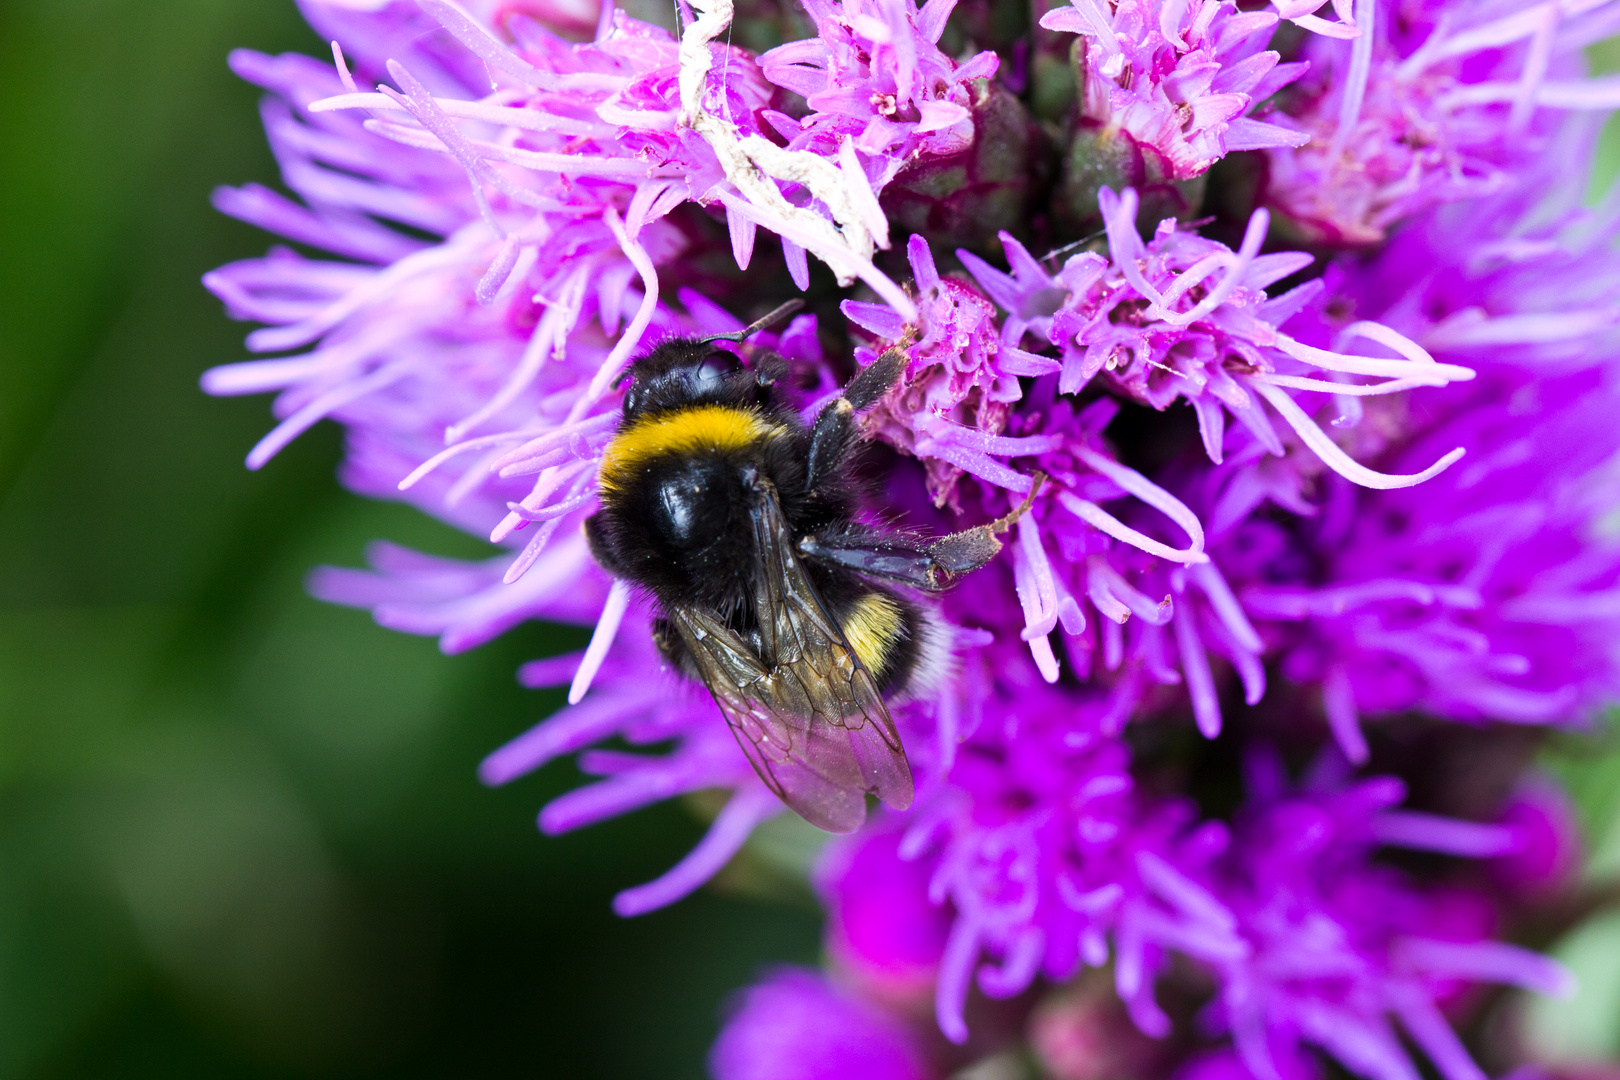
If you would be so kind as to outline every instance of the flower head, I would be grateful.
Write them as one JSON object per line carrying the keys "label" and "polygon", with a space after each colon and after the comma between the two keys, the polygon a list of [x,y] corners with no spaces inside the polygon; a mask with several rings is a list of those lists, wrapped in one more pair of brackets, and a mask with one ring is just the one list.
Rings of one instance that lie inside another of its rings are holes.
{"label": "flower head", "polygon": [[1620,12],[1612,3],[1584,4],[1570,11],[1556,5],[1459,3],[1411,14],[1397,4],[1370,1],[1356,4],[1358,36],[1352,42],[1319,36],[1308,42],[1303,54],[1311,66],[1310,76],[1295,87],[1277,122],[1299,132],[1298,142],[1269,150],[1268,200],[1297,229],[1312,240],[1354,245],[1381,241],[1398,222],[1439,204],[1490,195],[1521,183],[1522,166],[1549,157],[1567,159],[1554,138],[1565,110],[1609,109],[1620,103],[1620,86],[1611,78],[1586,79],[1582,48],[1615,32]]}
{"label": "flower head", "polygon": [[[1016,376],[1040,369],[999,346],[994,306],[967,282],[940,275],[926,240],[914,233],[906,246],[919,301],[920,338],[908,348],[910,360],[900,392],[883,401],[863,420],[867,431],[902,450],[925,459],[930,493],[939,506],[951,500],[962,469],[947,459],[919,453],[933,431],[963,427],[993,438],[1006,427],[1008,406],[1023,395]],[[888,306],[845,300],[841,309],[852,322],[883,340],[901,339],[908,333],[905,321]],[[857,352],[857,360],[869,362],[876,356],[870,349]]]}
{"label": "flower head", "polygon": [[[1260,210],[1251,218],[1241,247],[1236,252],[1165,219],[1145,245],[1135,231],[1137,199],[1131,190],[1118,197],[1104,188],[1100,196],[1109,243],[1108,258],[1089,252],[1071,256],[1056,274],[1043,269],[1012,237],[1003,239],[1015,274],[1002,274],[967,252],[962,258],[989,292],[1009,311],[1008,332],[1039,333],[1062,351],[1058,391],[1073,395],[1100,376],[1120,395],[1160,410],[1183,398],[1195,407],[1206,452],[1218,464],[1224,455],[1225,419],[1230,412],[1267,451],[1281,456],[1285,447],[1270,416],[1278,415],[1324,464],[1362,485],[1405,487],[1436,475],[1461,455],[1455,451],[1415,475],[1382,476],[1353,462],[1317,425],[1288,391],[1374,396],[1472,378],[1470,369],[1436,362],[1422,347],[1387,326],[1362,321],[1344,329],[1332,350],[1306,345],[1280,328],[1320,295],[1321,285],[1310,282],[1273,299],[1263,290],[1310,265],[1311,257],[1302,253],[1260,254],[1269,218]],[[1344,352],[1353,341],[1393,355],[1387,358]],[[1359,384],[1346,376],[1381,380]]]}
{"label": "flower head", "polygon": [[957,0],[931,0],[919,10],[908,0],[901,2],[858,0],[847,4],[813,2],[805,7],[820,27],[819,37],[783,44],[759,58],[767,79],[804,97],[810,113],[797,119],[779,112],[768,113],[769,121],[791,149],[814,149],[830,154],[847,138],[864,165],[885,215],[900,229],[927,229],[931,235],[977,245],[1001,227],[1018,227],[1040,187],[1042,139],[1019,100],[994,79],[1001,62],[995,51],[981,51],[953,61],[937,45]]}
{"label": "flower head", "polygon": [[1301,1043],[1316,1046],[1358,1074],[1381,1080],[1412,1080],[1419,1074],[1395,1024],[1447,1080],[1469,1080],[1483,1075],[1444,1018],[1440,1007],[1469,981],[1506,982],[1558,995],[1573,992],[1569,973],[1545,958],[1489,939],[1495,917],[1482,895],[1440,888],[1422,889],[1391,868],[1369,862],[1373,848],[1385,845],[1457,856],[1490,856],[1514,849],[1514,837],[1506,830],[1396,808],[1405,794],[1399,781],[1384,776],[1344,785],[1330,759],[1300,792],[1289,793],[1269,760],[1261,756],[1251,768],[1251,804],[1240,817],[1231,848],[1213,885],[1245,947],[1213,963],[1220,986],[1215,1022],[1227,1031],[1249,1072],[1259,1080],[1291,1076]]}
{"label": "flower head", "polygon": [[[1215,512],[1221,521],[1243,521],[1228,543],[1213,545],[1238,587],[1245,608],[1259,623],[1305,630],[1285,638],[1283,671],[1291,678],[1321,686],[1325,709],[1347,755],[1359,762],[1366,753],[1358,716],[1419,708],[1439,716],[1538,723],[1575,721],[1615,694],[1617,671],[1609,644],[1615,631],[1607,601],[1620,579],[1620,557],[1607,516],[1620,446],[1606,420],[1613,388],[1614,311],[1607,298],[1620,285],[1600,255],[1615,227],[1610,217],[1508,194],[1471,208],[1437,209],[1376,258],[1344,264],[1335,288],[1345,306],[1395,325],[1442,356],[1465,357],[1481,372],[1479,382],[1435,392],[1421,413],[1350,420],[1349,429],[1400,422],[1409,432],[1393,460],[1415,464],[1445,445],[1470,446],[1470,462],[1413,492],[1360,493],[1331,484],[1315,522],[1301,530],[1302,544],[1236,508]],[[1234,473],[1220,499],[1237,499],[1253,489]]]}
{"label": "flower head", "polygon": [[[568,706],[488,756],[480,775],[499,784],[569,754],[592,780],[543,808],[541,829],[560,833],[670,797],[717,789],[726,799],[699,845],[667,873],[614,899],[626,916],[678,901],[717,872],[782,805],[755,774],[703,685],[683,677],[655,641],[656,604],[597,566],[580,524],[595,510],[602,455],[623,421],[621,373],[662,338],[732,334],[809,283],[813,253],[846,293],[811,290],[812,313],[717,348],[786,362],[780,401],[816,416],[851,368],[903,349],[905,371],[858,423],[889,450],[870,456],[871,519],[938,534],[984,526],[1006,549],[949,593],[908,597],[950,657],[909,697],[888,702],[916,782],[916,804],[833,844],[817,874],[836,979],[779,971],[742,997],[710,1062],[718,1076],[936,1076],[968,1052],[974,994],[999,1000],[1053,1075],[1101,1080],[1127,1068],[1199,1080],[1317,1080],[1320,1054],[1371,1080],[1479,1079],[1447,1016],[1476,981],[1562,992],[1562,969],[1498,940],[1508,919],[1567,880],[1573,830],[1557,799],[1532,786],[1476,823],[1406,808],[1401,778],[1353,774],[1372,754],[1360,718],[1393,711],[1481,723],[1571,723],[1620,695],[1620,540],[1614,532],[1620,211],[1580,206],[1592,126],[1559,114],[1614,97],[1609,81],[1581,79],[1577,50],[1620,19],[1608,0],[1552,7],[1445,0],[1398,14],[1380,0],[1247,11],[1226,0],[1082,0],[1039,21],[1073,40],[1081,100],[1062,124],[1030,124],[1028,54],[946,50],[950,0],[810,0],[812,35],[757,55],[725,43],[731,0],[683,4],[680,34],[566,0],[307,2],[311,20],[340,39],[333,64],[237,53],[236,69],[272,93],[264,115],[292,200],[257,186],[219,193],[220,207],[326,256],[277,249],[207,277],[264,358],[205,375],[211,393],[277,392],[278,425],[249,455],[254,468],[322,417],[346,426],[345,484],[371,497],[402,498],[496,544],[494,558],[469,564],[376,545],[369,570],[318,570],[312,590],[456,652],[531,618],[595,626],[584,651],[524,666],[525,686],[568,686]],[[1168,218],[1139,233],[1143,201],[1168,184],[1192,200],[1207,180],[1221,219]],[[1125,1022],[1153,1037],[1200,1032],[1196,1058],[1179,1038],[1109,1058],[1093,1044]],[[1079,184],[1104,229],[1046,255],[1036,239],[1062,233]],[[1068,139],[1066,187],[1038,215],[1042,146]],[[1223,805],[1227,753],[1249,747],[1248,801]],[[1268,46],[1283,19],[1315,33],[1290,64]],[[1296,783],[1258,747],[1275,738],[1313,765]],[[999,228],[1006,269],[975,253],[983,238]],[[1399,871],[1383,855],[1393,847],[1425,854]],[[905,264],[877,253],[907,231]],[[1304,234],[1311,254],[1276,246]]]}
{"label": "flower head", "polygon": [[931,1077],[922,1054],[904,1026],[869,1003],[838,988],[816,973],[784,968],[742,994],[710,1057],[710,1069],[717,1080],[920,1080]]}
{"label": "flower head", "polygon": [[805,8],[820,30],[817,38],[785,44],[762,55],[759,62],[767,79],[804,97],[811,112],[799,122],[781,114],[770,117],[792,149],[822,148],[833,153],[845,138],[853,138],[855,149],[876,162],[875,188],[879,190],[911,161],[925,154],[944,158],[964,151],[972,142],[973,81],[994,76],[1000,61],[994,52],[980,52],[958,64],[943,53],[937,44],[955,0],[929,0],[920,11],[910,0],[895,2],[814,0]]}
{"label": "flower head", "polygon": [[[1043,28],[1080,35],[1081,114],[1087,126],[1101,130],[1103,140],[1124,139],[1144,160],[1139,175],[1120,176],[1120,181],[1137,184],[1190,179],[1204,173],[1216,161],[1232,151],[1298,145],[1305,140],[1297,132],[1246,116],[1255,106],[1304,73],[1304,64],[1278,65],[1279,54],[1266,48],[1279,17],[1266,11],[1242,11],[1230,0],[1195,0],[1167,5],[1140,0],[1075,0],[1071,6],[1054,8],[1040,20]],[[1096,144],[1082,144],[1095,154]]]}

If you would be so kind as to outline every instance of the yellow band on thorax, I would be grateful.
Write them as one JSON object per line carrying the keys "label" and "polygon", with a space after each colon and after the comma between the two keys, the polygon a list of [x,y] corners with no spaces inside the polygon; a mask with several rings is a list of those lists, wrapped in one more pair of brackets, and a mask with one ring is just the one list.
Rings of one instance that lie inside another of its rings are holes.
{"label": "yellow band on thorax", "polygon": [[780,430],[754,410],[710,404],[641,417],[618,433],[605,449],[600,466],[599,484],[606,491],[621,486],[652,457],[669,454],[687,454],[709,450],[741,449]]}

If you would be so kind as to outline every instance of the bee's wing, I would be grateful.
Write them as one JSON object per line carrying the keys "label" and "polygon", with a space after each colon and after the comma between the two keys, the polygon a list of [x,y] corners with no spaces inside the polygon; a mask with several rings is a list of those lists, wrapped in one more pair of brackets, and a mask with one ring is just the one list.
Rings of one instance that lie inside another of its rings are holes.
{"label": "bee's wing", "polygon": [[895,726],[872,678],[823,607],[792,546],[792,537],[773,496],[767,496],[753,518],[761,569],[756,582],[756,605],[765,660],[714,615],[694,608],[677,608],[669,612],[742,748],[763,780],[787,805],[816,826],[832,832],[851,832],[865,820],[865,792],[871,791],[899,810],[911,805],[914,784]]}

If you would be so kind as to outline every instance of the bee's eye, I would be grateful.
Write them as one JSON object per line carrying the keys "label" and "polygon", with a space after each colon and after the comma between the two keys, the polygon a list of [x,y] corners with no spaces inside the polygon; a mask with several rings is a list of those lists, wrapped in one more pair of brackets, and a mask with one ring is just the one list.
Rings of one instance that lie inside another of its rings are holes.
{"label": "bee's eye", "polygon": [[624,399],[624,412],[628,416],[639,412],[643,404],[644,394],[642,385],[638,381],[632,383],[626,391]]}
{"label": "bee's eye", "polygon": [[717,350],[704,359],[694,370],[692,378],[697,385],[706,387],[718,385],[727,376],[741,370],[741,365],[737,356],[729,352]]}

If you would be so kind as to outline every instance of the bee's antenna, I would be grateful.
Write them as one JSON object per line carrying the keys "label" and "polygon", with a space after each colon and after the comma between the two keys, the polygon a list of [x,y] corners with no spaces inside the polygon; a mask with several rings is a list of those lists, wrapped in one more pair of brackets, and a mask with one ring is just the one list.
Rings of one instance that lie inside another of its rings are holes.
{"label": "bee's antenna", "polygon": [[720,340],[725,340],[740,343],[753,334],[776,323],[804,307],[804,300],[795,298],[784,303],[739,332],[706,336],[698,340],[705,343]]}

